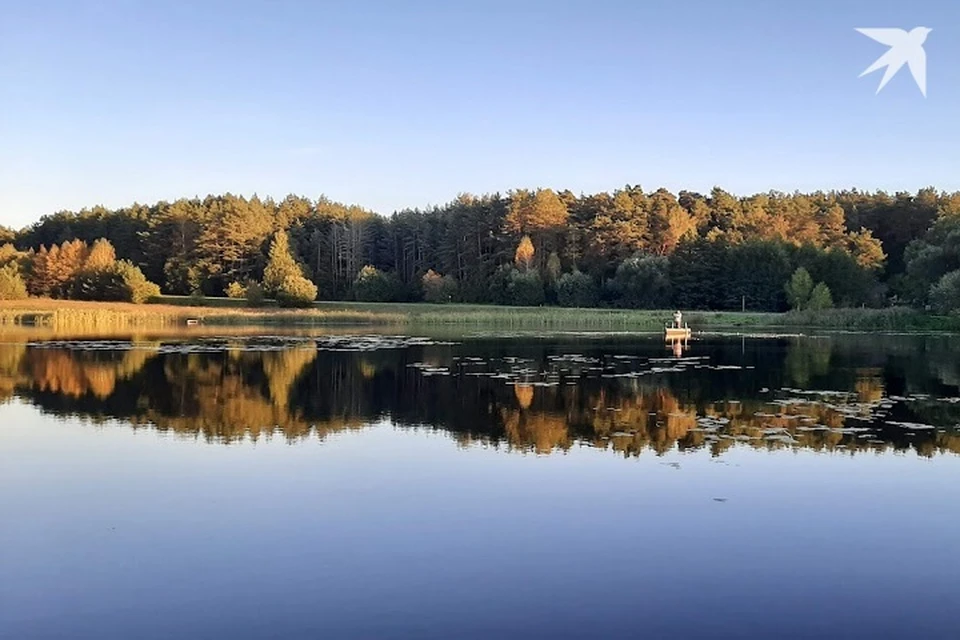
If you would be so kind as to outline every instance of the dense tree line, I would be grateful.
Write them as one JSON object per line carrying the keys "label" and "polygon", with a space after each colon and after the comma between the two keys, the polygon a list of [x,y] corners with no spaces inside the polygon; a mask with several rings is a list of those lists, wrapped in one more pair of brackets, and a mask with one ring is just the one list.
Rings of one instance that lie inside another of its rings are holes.
{"label": "dense tree line", "polygon": [[18,252],[11,243],[0,246],[0,299],[23,299],[29,295],[81,300],[145,302],[160,295],[160,287],[146,279],[139,267],[127,260],[118,260],[113,245],[107,240],[101,238],[90,245],[79,239],[64,242],[59,245],[43,246],[37,251]]}
{"label": "dense tree line", "polygon": [[[676,195],[662,188],[651,193],[630,185],[611,193],[583,194],[545,189],[478,196],[464,194],[442,207],[398,211],[387,218],[358,207],[288,195],[283,201],[225,195],[111,209],[97,208],[52,214],[18,233],[0,230],[0,242],[8,241],[29,258],[19,260],[21,278],[30,281],[38,255],[78,239],[90,246],[101,238],[110,242],[118,259],[141,269],[144,276],[170,294],[243,295],[252,290],[300,304],[309,298],[381,301],[422,300],[509,304],[781,310],[791,305],[790,280],[801,270],[810,276],[817,303],[850,306],[906,303],[948,310],[959,308],[960,262],[957,235],[960,193],[948,194],[929,189],[893,195],[853,191],[782,194],[774,192],[738,198],[716,187],[707,195],[683,191]],[[281,279],[267,269],[272,262],[280,265]],[[34,294],[58,293],[28,287]]]}

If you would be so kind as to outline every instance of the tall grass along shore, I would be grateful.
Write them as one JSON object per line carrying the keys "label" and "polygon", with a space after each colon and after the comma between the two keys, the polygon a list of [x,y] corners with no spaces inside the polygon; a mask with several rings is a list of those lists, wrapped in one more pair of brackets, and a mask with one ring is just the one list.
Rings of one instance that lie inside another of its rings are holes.
{"label": "tall grass along shore", "polygon": [[[252,309],[233,304],[209,304],[189,306],[186,300],[167,298],[155,304],[145,305],[36,299],[3,302],[0,306],[0,327],[42,327],[54,330],[91,332],[145,328],[173,328],[196,324],[213,326],[409,325],[432,325],[544,329],[660,331],[671,318],[672,310],[583,309],[552,307],[510,307],[486,305],[405,303],[321,302],[306,309],[291,310],[267,307]],[[726,328],[804,327],[850,330],[911,330],[960,331],[960,317],[933,315],[906,308],[882,309],[836,309],[787,313],[733,312],[688,312],[684,318],[695,331]]]}

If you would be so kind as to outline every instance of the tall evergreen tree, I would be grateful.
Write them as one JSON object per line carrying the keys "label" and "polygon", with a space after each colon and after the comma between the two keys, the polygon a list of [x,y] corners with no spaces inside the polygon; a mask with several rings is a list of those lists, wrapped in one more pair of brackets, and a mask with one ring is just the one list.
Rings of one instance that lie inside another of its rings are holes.
{"label": "tall evergreen tree", "polygon": [[267,264],[264,270],[263,281],[264,288],[268,296],[275,296],[280,289],[285,279],[290,276],[297,277],[303,277],[303,273],[290,251],[288,233],[282,230],[275,232],[269,251]]}

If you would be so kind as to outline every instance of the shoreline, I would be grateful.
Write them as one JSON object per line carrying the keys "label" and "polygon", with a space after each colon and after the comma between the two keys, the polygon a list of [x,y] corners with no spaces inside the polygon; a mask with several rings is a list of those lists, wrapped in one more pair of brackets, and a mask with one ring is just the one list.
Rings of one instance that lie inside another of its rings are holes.
{"label": "shoreline", "polygon": [[[673,310],[644,310],[595,308],[527,307],[463,304],[330,302],[318,302],[306,309],[283,309],[273,306],[253,308],[242,307],[242,301],[222,298],[205,299],[202,306],[191,306],[188,298],[177,299],[165,295],[160,302],[145,304],[38,299],[4,302],[0,307],[0,328],[45,328],[54,330],[169,329],[191,326],[220,327],[267,327],[280,325],[295,328],[346,326],[416,326],[420,325],[528,329],[612,330],[661,331],[672,318]],[[685,311],[684,318],[695,333],[714,329],[765,328],[960,332],[960,316],[941,316],[906,308],[868,309],[867,308],[782,313],[715,311]]]}

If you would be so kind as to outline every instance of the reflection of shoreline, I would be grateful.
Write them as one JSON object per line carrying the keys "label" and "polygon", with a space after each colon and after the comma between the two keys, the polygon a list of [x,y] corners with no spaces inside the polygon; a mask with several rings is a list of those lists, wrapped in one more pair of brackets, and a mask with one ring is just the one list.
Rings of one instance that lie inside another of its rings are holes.
{"label": "reflection of shoreline", "polygon": [[960,436],[955,430],[936,426],[960,423],[960,404],[914,394],[901,396],[887,391],[882,367],[838,367],[848,391],[809,392],[800,388],[832,371],[830,342],[805,343],[776,352],[776,368],[762,373],[781,375],[781,387],[758,393],[744,380],[756,370],[708,365],[701,355],[668,364],[660,358],[623,355],[558,354],[526,358],[513,357],[510,344],[482,357],[453,351],[451,346],[427,343],[375,351],[321,350],[307,340],[288,347],[253,350],[242,339],[209,352],[160,352],[157,347],[120,350],[30,348],[22,344],[0,344],[0,401],[15,394],[56,415],[76,415],[97,423],[116,417],[133,425],[225,442],[277,434],[293,440],[360,428],[385,416],[400,426],[428,426],[449,432],[461,444],[477,442],[543,454],[585,443],[627,455],[707,448],[716,454],[740,443],[763,449],[799,448],[824,451],[914,450],[923,455],[960,450]]}

